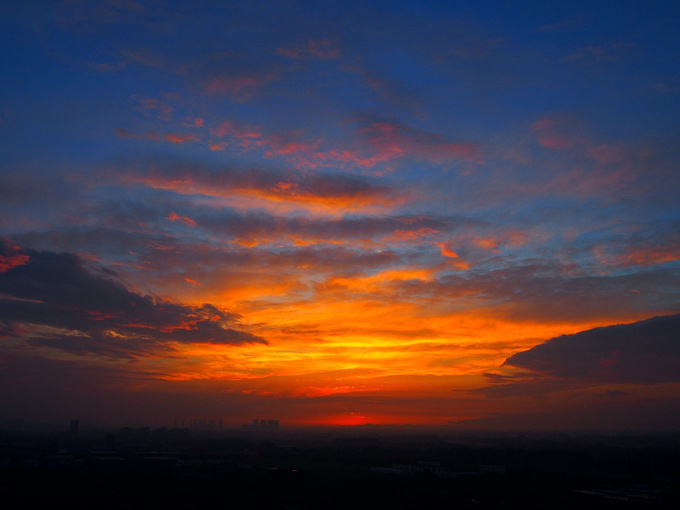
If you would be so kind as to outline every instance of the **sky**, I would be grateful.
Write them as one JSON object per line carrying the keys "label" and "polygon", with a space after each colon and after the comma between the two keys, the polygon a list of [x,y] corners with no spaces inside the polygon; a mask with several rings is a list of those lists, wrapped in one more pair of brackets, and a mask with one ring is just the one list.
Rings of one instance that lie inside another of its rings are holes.
{"label": "sky", "polygon": [[209,418],[236,425],[255,419],[279,419],[282,425],[411,425],[470,429],[611,430],[664,429],[680,427],[680,34],[680,3],[669,1],[459,1],[249,1],[75,0],[5,2],[0,14],[0,418],[65,423],[69,420],[118,425]]}

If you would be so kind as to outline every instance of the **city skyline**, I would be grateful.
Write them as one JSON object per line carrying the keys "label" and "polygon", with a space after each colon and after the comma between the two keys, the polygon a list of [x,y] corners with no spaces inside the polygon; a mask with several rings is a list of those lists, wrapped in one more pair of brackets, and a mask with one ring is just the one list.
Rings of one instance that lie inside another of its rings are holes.
{"label": "city skyline", "polygon": [[676,28],[680,7],[675,2],[448,2],[214,2],[86,0],[23,3],[1,7],[0,96],[0,406],[2,418],[61,423],[172,422],[183,417],[205,416],[232,427],[273,418],[288,426],[407,426],[494,429],[668,430],[680,427],[680,38]]}

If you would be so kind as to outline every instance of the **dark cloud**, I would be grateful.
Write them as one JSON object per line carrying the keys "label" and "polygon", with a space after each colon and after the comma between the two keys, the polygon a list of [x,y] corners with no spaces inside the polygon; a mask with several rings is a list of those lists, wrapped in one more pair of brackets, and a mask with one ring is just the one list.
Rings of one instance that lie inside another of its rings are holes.
{"label": "dark cloud", "polygon": [[[88,266],[75,254],[43,251],[23,250],[22,254],[29,258],[22,264],[13,266],[0,274],[0,323],[33,344],[39,344],[79,353],[89,352],[118,357],[132,357],[172,350],[172,343],[207,343],[220,344],[267,343],[263,338],[233,328],[239,317],[212,305],[190,306],[130,291],[113,271],[104,268]],[[3,255],[18,256],[15,247],[8,242],[2,242]]]}
{"label": "dark cloud", "polygon": [[680,314],[657,317],[636,323],[597,328],[571,335],[564,335],[550,340],[529,350],[514,355],[506,360],[505,364],[534,371],[544,375],[589,380],[596,382],[652,383],[680,382]]}

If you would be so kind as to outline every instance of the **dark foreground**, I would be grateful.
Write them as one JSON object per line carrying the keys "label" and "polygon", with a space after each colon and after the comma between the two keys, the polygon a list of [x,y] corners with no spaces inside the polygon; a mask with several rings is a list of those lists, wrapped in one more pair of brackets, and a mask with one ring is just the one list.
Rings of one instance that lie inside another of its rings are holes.
{"label": "dark foreground", "polygon": [[442,437],[435,435],[280,433],[265,437],[242,434],[196,437],[164,430],[157,434],[147,430],[145,434],[121,436],[117,433],[76,437],[4,432],[0,442],[0,493],[3,508],[55,507],[82,508],[244,509],[283,509],[292,510],[339,509],[554,509],[558,508],[665,509],[680,508],[680,438],[671,435],[609,436],[562,435],[558,436],[474,436]]}

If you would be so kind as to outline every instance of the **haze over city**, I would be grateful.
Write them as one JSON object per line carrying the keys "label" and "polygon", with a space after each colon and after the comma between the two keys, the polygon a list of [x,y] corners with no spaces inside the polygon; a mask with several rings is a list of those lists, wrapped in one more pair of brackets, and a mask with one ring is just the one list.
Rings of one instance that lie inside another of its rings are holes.
{"label": "haze over city", "polygon": [[387,2],[76,0],[6,2],[0,12],[0,418],[36,423],[169,426],[182,420],[209,419],[233,428],[259,420],[278,420],[282,429],[309,426],[411,426],[457,430],[518,430],[677,431],[680,424],[680,47],[678,2]]}

